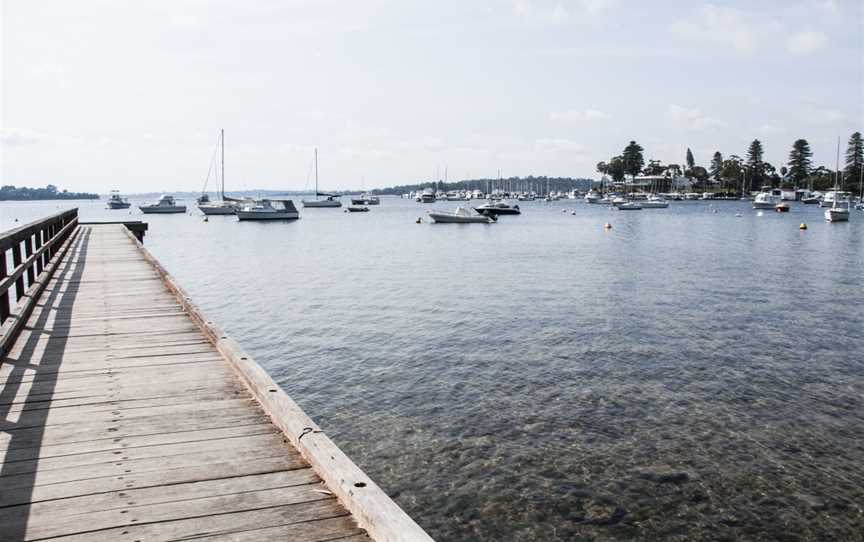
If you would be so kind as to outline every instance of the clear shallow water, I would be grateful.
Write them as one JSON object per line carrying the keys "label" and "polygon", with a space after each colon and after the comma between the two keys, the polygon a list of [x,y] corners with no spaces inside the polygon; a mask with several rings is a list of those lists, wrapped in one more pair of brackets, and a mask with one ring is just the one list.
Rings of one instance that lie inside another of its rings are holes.
{"label": "clear shallow water", "polygon": [[[326,209],[301,210],[302,219],[291,223],[237,223],[233,217],[150,216],[146,245],[192,295],[194,300],[242,344],[366,472],[438,540],[861,540],[864,523],[864,213],[855,213],[850,224],[826,224],[818,208],[796,204],[788,215],[755,211],[741,202],[680,202],[665,210],[622,212],[572,201],[522,203],[524,214],[489,226],[414,224],[428,206],[386,197],[381,206],[361,215]],[[4,229],[60,209],[53,203],[0,203],[0,226]],[[102,202],[79,202],[82,219],[131,217],[123,211],[104,211]]]}

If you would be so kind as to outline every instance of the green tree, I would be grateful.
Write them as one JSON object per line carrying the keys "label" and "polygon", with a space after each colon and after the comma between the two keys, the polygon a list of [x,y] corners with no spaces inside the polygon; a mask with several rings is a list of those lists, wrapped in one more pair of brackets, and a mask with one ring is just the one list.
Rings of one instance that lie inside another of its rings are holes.
{"label": "green tree", "polygon": [[861,133],[857,131],[850,136],[846,153],[845,162],[844,177],[848,187],[856,187],[864,169],[864,144]]}
{"label": "green tree", "polygon": [[746,162],[747,168],[748,183],[751,190],[758,189],[764,181],[765,176],[763,170],[763,163],[762,159],[764,154],[764,150],[761,142],[756,138],[750,145],[748,149]]}
{"label": "green tree", "polygon": [[789,167],[789,179],[794,185],[799,186],[803,184],[811,174],[812,168],[812,160],[811,162],[812,153],[809,143],[804,139],[799,139],[794,142],[789,155],[788,163]]}
{"label": "green tree", "polygon": [[596,168],[599,173],[604,174],[608,174],[609,167],[607,163],[603,161],[602,161],[597,164]]}
{"label": "green tree", "polygon": [[695,162],[694,157],[690,148],[687,148],[686,155],[686,160],[687,168],[691,170],[695,167]]}
{"label": "green tree", "polygon": [[633,177],[640,173],[644,165],[643,148],[634,141],[631,141],[625,148],[621,157],[624,163],[624,169],[626,174],[629,174]]}
{"label": "green tree", "polygon": [[718,151],[714,153],[711,163],[710,170],[710,174],[713,179],[717,181],[721,180],[721,174],[723,167],[723,163],[724,161],[721,153]]}
{"label": "green tree", "polygon": [[624,163],[622,156],[616,156],[611,159],[608,164],[608,168],[607,173],[612,177],[615,182],[620,182],[624,180],[625,175],[626,171]]}

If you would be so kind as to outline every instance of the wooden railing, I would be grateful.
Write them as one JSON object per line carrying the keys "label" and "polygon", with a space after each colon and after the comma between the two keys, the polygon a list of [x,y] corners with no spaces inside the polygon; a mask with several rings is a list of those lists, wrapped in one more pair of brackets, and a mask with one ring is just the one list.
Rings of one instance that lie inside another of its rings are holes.
{"label": "wooden railing", "polygon": [[48,217],[0,234],[0,356],[5,356],[33,308],[39,296],[68,246],[66,242],[76,230],[78,223],[78,209],[74,208]]}

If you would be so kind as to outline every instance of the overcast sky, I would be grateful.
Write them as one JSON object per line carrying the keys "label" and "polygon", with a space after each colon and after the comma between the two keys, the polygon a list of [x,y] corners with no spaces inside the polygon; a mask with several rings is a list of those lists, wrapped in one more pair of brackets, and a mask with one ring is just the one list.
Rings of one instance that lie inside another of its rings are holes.
{"label": "overcast sky", "polygon": [[318,146],[322,189],[387,186],[430,179],[447,167],[450,179],[516,175],[595,176],[595,163],[621,151],[631,138],[645,146],[646,157],[681,163],[688,145],[699,163],[706,165],[715,150],[743,155],[753,137],[763,140],[767,160],[780,167],[794,140],[803,137],[812,143],[816,162],[833,165],[836,140],[862,128],[864,117],[864,17],[861,0],[744,1],[734,2],[592,0],[448,1],[134,1],[54,1],[2,0],[1,183],[20,185],[54,184],[72,190],[140,192],[201,189],[220,128],[226,128],[226,188],[300,189],[308,184],[313,147]]}

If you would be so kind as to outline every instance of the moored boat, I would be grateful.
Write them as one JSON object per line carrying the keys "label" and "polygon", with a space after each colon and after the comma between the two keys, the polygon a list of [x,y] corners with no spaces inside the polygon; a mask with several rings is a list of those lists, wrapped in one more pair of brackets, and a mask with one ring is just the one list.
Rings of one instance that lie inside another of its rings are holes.
{"label": "moored boat", "polygon": [[348,212],[369,212],[369,208],[365,206],[355,205],[351,205],[346,208],[347,213]]}
{"label": "moored boat", "polygon": [[512,206],[504,202],[489,202],[478,207],[474,207],[474,210],[481,214],[492,216],[505,215],[518,215],[522,213],[518,205],[514,205]]}
{"label": "moored boat", "polygon": [[122,198],[117,190],[111,190],[109,198],[107,202],[107,207],[112,210],[123,209],[127,209],[132,205],[124,198]]}
{"label": "moored boat", "polygon": [[775,206],[775,211],[778,212],[784,213],[785,212],[789,212],[791,208],[790,204],[784,201],[779,203]]}
{"label": "moored boat", "polygon": [[[343,206],[338,195],[319,192],[318,187],[318,159],[317,148],[315,148],[314,153],[315,183],[315,200],[301,200],[302,206],[305,208],[337,208]],[[320,197],[326,198],[322,200],[317,199]]]}
{"label": "moored boat", "polygon": [[236,214],[240,221],[286,220],[299,219],[299,213],[292,200],[263,199],[248,202],[237,209]]}
{"label": "moored boat", "polygon": [[172,195],[162,195],[157,203],[143,204],[138,207],[144,214],[177,214],[186,212],[186,205],[177,205]]}
{"label": "moored boat", "polygon": [[488,224],[496,221],[495,217],[482,214],[475,214],[463,207],[457,207],[456,211],[437,211],[433,210],[427,211],[430,218],[436,223],[483,223]]}

